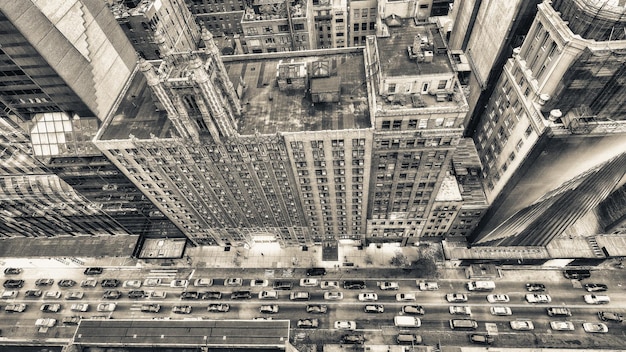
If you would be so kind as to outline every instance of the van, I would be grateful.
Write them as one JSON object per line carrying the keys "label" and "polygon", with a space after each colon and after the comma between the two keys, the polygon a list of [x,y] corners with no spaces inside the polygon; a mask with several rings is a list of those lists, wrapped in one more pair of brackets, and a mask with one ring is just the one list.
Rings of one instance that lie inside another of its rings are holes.
{"label": "van", "polygon": [[398,334],[396,340],[398,344],[421,344],[422,340],[421,336],[406,332],[400,332],[402,333]]}
{"label": "van", "polygon": [[478,328],[478,324],[475,320],[471,319],[452,319],[449,321],[450,327],[454,330],[475,330]]}
{"label": "van", "polygon": [[547,311],[548,316],[555,317],[553,316],[568,317],[572,315],[570,309],[561,307],[550,307],[546,309]]}
{"label": "van", "polygon": [[420,327],[421,325],[421,321],[419,318],[411,316],[395,316],[394,319],[394,325],[397,327]]}
{"label": "van", "polygon": [[491,291],[495,289],[495,283],[492,281],[472,281],[467,283],[467,286],[468,290],[473,291]]}

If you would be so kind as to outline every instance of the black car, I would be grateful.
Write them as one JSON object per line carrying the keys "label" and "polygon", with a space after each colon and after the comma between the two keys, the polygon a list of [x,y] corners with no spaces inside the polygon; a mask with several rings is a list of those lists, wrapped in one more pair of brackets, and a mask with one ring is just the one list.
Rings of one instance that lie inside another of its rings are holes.
{"label": "black car", "polygon": [[60,287],[66,288],[75,286],[76,285],[76,281],[68,279],[63,279],[65,280],[59,280],[57,284]]}
{"label": "black car", "polygon": [[104,279],[103,281],[102,279],[101,286],[103,287],[107,287],[111,288],[114,287],[118,287],[120,284],[120,280],[114,279]]}
{"label": "black car", "polygon": [[215,291],[204,291],[206,292],[202,292],[199,294],[199,298],[204,300],[221,299],[222,295],[221,292]]}
{"label": "black car", "polygon": [[7,275],[19,275],[22,271],[22,269],[20,268],[7,268],[4,270],[4,274]]}
{"label": "black car", "polygon": [[275,281],[273,284],[273,288],[276,290],[291,290],[293,286],[293,283],[288,281]]}
{"label": "black car", "polygon": [[199,297],[199,293],[195,291],[184,291],[183,293],[182,291],[180,298],[183,299],[198,299]]}
{"label": "black car", "polygon": [[82,318],[81,316],[67,316],[62,319],[62,323],[66,325],[78,325],[78,324]]}
{"label": "black car", "polygon": [[128,295],[129,297],[130,298],[135,299],[140,298],[144,298],[146,295],[145,291],[141,290],[131,290]]}
{"label": "black car", "polygon": [[54,279],[48,279],[42,278],[36,280],[35,283],[36,286],[50,286],[54,283]]}
{"label": "black car", "polygon": [[342,343],[347,344],[360,344],[364,343],[364,336],[359,334],[347,334],[342,336],[341,341]]}
{"label": "black car", "polygon": [[84,274],[87,275],[98,275],[102,274],[103,270],[103,268],[99,267],[89,267],[84,270]]}
{"label": "black car", "polygon": [[586,291],[591,292],[601,292],[606,291],[608,290],[608,286],[604,284],[599,284],[591,283],[589,284],[585,284],[584,287]]}
{"label": "black car", "polygon": [[5,280],[4,284],[2,285],[6,288],[22,288],[24,285],[24,280],[20,280],[8,279],[10,280]]}
{"label": "black car", "polygon": [[526,286],[527,291],[532,292],[542,292],[546,290],[546,288],[544,284],[538,283],[527,283]]}
{"label": "black car", "polygon": [[598,317],[603,321],[607,321],[620,323],[623,321],[623,317],[621,314],[612,312],[606,312],[600,311],[602,312],[598,312]]}
{"label": "black car", "polygon": [[306,274],[308,276],[321,276],[326,275],[326,269],[324,268],[319,267],[317,268],[311,268],[307,269]]}
{"label": "black car", "polygon": [[42,295],[42,291],[40,290],[34,289],[36,290],[27,290],[25,293],[25,297],[30,298],[34,298],[41,297]]}
{"label": "black car", "polygon": [[345,281],[343,286],[345,290],[346,289],[365,289],[366,287],[366,285],[364,281],[360,280],[348,280],[350,281]]}
{"label": "black car", "polygon": [[591,272],[589,270],[583,269],[570,269],[564,271],[564,277],[568,279],[581,280],[592,277],[591,276]]}
{"label": "black car", "polygon": [[482,344],[489,345],[493,343],[494,342],[494,338],[492,335],[480,333],[475,333],[477,334],[470,334],[469,337],[470,341],[477,344]]}
{"label": "black car", "polygon": [[252,296],[250,291],[236,291],[231,293],[231,299],[250,299]]}

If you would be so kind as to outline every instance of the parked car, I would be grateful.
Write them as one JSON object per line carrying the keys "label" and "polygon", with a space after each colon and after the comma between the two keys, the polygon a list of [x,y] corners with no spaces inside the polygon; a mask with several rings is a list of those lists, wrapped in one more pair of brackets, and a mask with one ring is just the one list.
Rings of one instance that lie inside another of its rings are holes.
{"label": "parked car", "polygon": [[311,268],[307,269],[306,274],[308,276],[321,276],[326,275],[326,269],[321,267],[316,267],[318,268]]}
{"label": "parked car", "polygon": [[306,319],[301,319],[297,321],[297,327],[300,328],[318,328],[319,326],[319,320],[317,319],[308,318]]}
{"label": "parked car", "polygon": [[546,288],[544,284],[538,283],[527,283],[526,286],[527,291],[532,292],[542,292],[546,290]]}
{"label": "parked car", "polygon": [[609,296],[603,295],[597,295],[589,294],[583,296],[585,303],[590,304],[606,304],[610,303],[610,299]]}
{"label": "parked car", "polygon": [[97,310],[99,312],[110,312],[115,311],[117,305],[115,304],[117,303],[100,303],[99,305],[98,303]]}
{"label": "parked car", "polygon": [[364,308],[364,312],[367,313],[383,313],[384,311],[384,306],[380,304],[375,304],[373,305],[365,305]]}
{"label": "parked car", "polygon": [[68,300],[78,300],[83,299],[84,295],[85,294],[81,291],[68,291],[65,295],[65,299]]}
{"label": "parked car", "polygon": [[269,285],[269,281],[265,279],[254,279],[250,281],[250,286],[253,287],[257,287],[257,286],[261,287],[265,287]]}
{"label": "parked car", "polygon": [[323,314],[327,312],[327,305],[315,304],[313,305],[307,305],[306,309],[307,313]]}
{"label": "parked car", "polygon": [[22,269],[21,268],[17,268],[7,267],[9,268],[5,268],[4,273],[6,275],[18,275],[22,273]]}
{"label": "parked car", "polygon": [[148,278],[143,281],[143,286],[151,287],[155,287],[160,285],[162,281],[160,278]]}
{"label": "parked car", "polygon": [[491,306],[490,309],[491,314],[497,316],[507,316],[512,315],[512,312],[510,308],[509,307],[499,306]]}
{"label": "parked car", "polygon": [[118,299],[121,297],[122,293],[118,290],[106,290],[108,291],[104,291],[103,296],[104,299]]}
{"label": "parked car", "polygon": [[590,284],[586,284],[583,286],[587,292],[603,292],[608,290],[608,286],[604,284],[592,283],[588,283]]}
{"label": "parked car", "polygon": [[318,286],[319,284],[319,280],[315,278],[304,278],[300,280],[300,286],[303,287],[309,287]]}
{"label": "parked car", "polygon": [[260,312],[262,313],[266,313],[271,314],[278,313],[279,309],[279,306],[275,304],[271,305],[262,305],[260,308]]}
{"label": "parked car", "polygon": [[381,290],[397,290],[399,289],[399,285],[398,282],[394,282],[384,281],[386,282],[381,282],[379,286]]}
{"label": "parked car", "polygon": [[224,281],[224,286],[234,287],[237,286],[242,286],[243,282],[243,279],[241,278],[229,278]]}
{"label": "parked car", "polygon": [[27,290],[25,293],[25,297],[28,298],[37,298],[42,296],[42,290],[37,289],[33,289],[31,290]]}
{"label": "parked car", "polygon": [[180,294],[180,298],[183,299],[193,299],[195,300],[200,298],[199,293],[195,291],[185,291]]}
{"label": "parked car", "polygon": [[4,281],[3,286],[6,288],[22,288],[24,284],[24,280],[9,279]]}
{"label": "parked car", "polygon": [[82,280],[80,286],[86,288],[93,288],[97,286],[98,284],[98,280],[96,279],[90,279],[92,278],[88,279]]}
{"label": "parked car", "polygon": [[356,328],[356,322],[354,321],[335,321],[333,326],[334,326],[335,329],[344,330],[355,330]]}
{"label": "parked car", "polygon": [[532,321],[528,320],[517,320],[513,321],[510,321],[510,326],[512,330],[526,331],[532,330],[534,329],[534,325]]}
{"label": "parked car", "polygon": [[199,278],[194,280],[194,284],[193,285],[197,287],[209,287],[213,285],[213,279],[207,278]]}
{"label": "parked car", "polygon": [[432,291],[437,290],[439,289],[438,284],[437,282],[422,282],[418,281],[417,284],[420,290],[423,291]]}
{"label": "parked car", "polygon": [[231,307],[227,304],[221,303],[215,303],[213,304],[209,304],[208,308],[207,306],[207,311],[210,312],[228,312],[230,308]]}
{"label": "parked car", "polygon": [[20,313],[24,312],[27,308],[27,305],[25,304],[9,304],[5,306],[5,312],[11,313],[15,312],[16,313]]}
{"label": "parked car", "polygon": [[58,299],[62,296],[61,292],[57,291],[45,291],[43,296],[47,299]]}
{"label": "parked car", "polygon": [[151,291],[147,294],[149,298],[156,299],[165,299],[167,296],[167,292],[163,291]]}
{"label": "parked car", "polygon": [[54,279],[42,278],[35,280],[35,285],[39,287],[40,286],[49,286],[53,285],[54,281]]}
{"label": "parked car", "polygon": [[624,320],[622,315],[618,313],[601,311],[599,312],[598,313],[598,317],[603,321],[615,322],[620,323]]}
{"label": "parked car", "polygon": [[591,272],[589,270],[583,269],[568,269],[570,270],[565,270],[563,273],[565,277],[565,278],[570,279],[581,280],[592,277],[591,276]]}
{"label": "parked car", "polygon": [[574,326],[572,322],[566,321],[551,321],[550,324],[551,329],[557,331],[572,331],[574,330]]}
{"label": "parked car", "polygon": [[264,291],[260,291],[258,297],[260,299],[278,299],[279,295],[278,296],[278,291],[272,290],[262,290]]}
{"label": "parked car", "polygon": [[134,299],[142,298],[146,297],[146,292],[142,290],[131,290],[130,292],[129,290],[128,296],[129,298]]}
{"label": "parked car", "polygon": [[337,281],[321,281],[320,286],[321,289],[335,289],[339,288],[339,282]]}
{"label": "parked car", "polygon": [[63,317],[62,322],[65,325],[77,325],[81,322],[79,321],[83,318],[80,316],[65,316],[67,317]]}
{"label": "parked car", "polygon": [[360,280],[346,280],[348,281],[344,281],[344,286],[343,284],[344,289],[365,289],[366,287],[366,285],[364,281]]}
{"label": "parked car", "polygon": [[493,335],[486,334],[480,333],[469,334],[469,339],[472,343],[489,345],[493,343],[494,339]]}
{"label": "parked car", "polygon": [[103,270],[103,268],[101,267],[89,267],[84,270],[84,274],[87,275],[98,275],[102,274]]}
{"label": "parked car", "polygon": [[510,301],[510,299],[508,295],[504,294],[491,294],[487,296],[487,301],[491,303],[505,303]]}
{"label": "parked car", "polygon": [[59,280],[57,284],[59,287],[66,288],[72,287],[76,285],[76,281],[69,279],[62,279],[64,280]]}
{"label": "parked car", "polygon": [[424,315],[425,313],[423,306],[417,305],[406,305],[401,308],[401,310],[404,314],[413,315]]}
{"label": "parked car", "polygon": [[175,279],[170,282],[170,287],[175,288],[182,288],[187,287],[188,283],[189,283],[188,280],[180,279]]}
{"label": "parked car", "polygon": [[451,303],[458,303],[467,302],[468,299],[466,294],[458,293],[448,293],[450,294],[446,294],[446,300]]}
{"label": "parked car", "polygon": [[127,288],[140,288],[142,285],[142,281],[140,280],[127,280],[123,283],[122,287]]}
{"label": "parked car", "polygon": [[330,292],[325,292],[323,296],[325,300],[342,300],[343,298],[343,294],[342,292],[332,291],[328,291]]}
{"label": "parked car", "polygon": [[293,286],[294,285],[290,282],[286,281],[275,281],[273,285],[273,288],[276,290],[291,290]]}
{"label": "parked car", "polygon": [[250,299],[251,297],[251,292],[249,291],[236,291],[231,293],[231,299]]}
{"label": "parked car", "polygon": [[593,323],[585,322],[587,323],[583,323],[583,328],[585,332],[592,333],[607,333],[608,331],[608,327],[606,324],[602,323]]}
{"label": "parked car", "polygon": [[141,306],[141,311],[143,312],[152,313],[156,313],[160,312],[161,306],[158,304],[145,304]]}
{"label": "parked car", "polygon": [[371,302],[378,301],[378,296],[376,293],[372,292],[365,292],[363,293],[359,293],[359,301],[364,301]]}
{"label": "parked car", "polygon": [[176,314],[190,314],[192,311],[192,307],[189,305],[176,305],[172,307],[172,312]]}
{"label": "parked car", "polygon": [[15,290],[4,290],[0,296],[1,299],[12,299],[17,297],[19,293],[19,291]]}
{"label": "parked car", "polygon": [[78,304],[73,304],[70,306],[70,310],[76,312],[85,312],[89,311],[89,304],[85,303],[76,303]]}
{"label": "parked car", "polygon": [[308,300],[310,299],[310,295],[309,292],[303,291],[294,291],[296,292],[291,292],[290,296],[290,300]]}
{"label": "parked car", "polygon": [[204,300],[208,300],[221,299],[222,295],[222,293],[217,291],[203,291],[205,292],[200,292],[199,297],[200,299]]}
{"label": "parked car", "polygon": [[43,312],[57,313],[58,312],[61,310],[61,305],[59,304],[52,304],[46,303],[41,306],[40,310]]}
{"label": "parked car", "polygon": [[396,301],[415,301],[416,299],[416,295],[412,293],[399,293],[397,294],[396,295]]}
{"label": "parked car", "polygon": [[112,288],[117,287],[121,284],[120,280],[116,279],[105,279],[101,281],[101,286],[104,288]]}
{"label": "parked car", "polygon": [[342,336],[341,341],[344,344],[363,344],[365,340],[363,335],[359,334],[347,334]]}

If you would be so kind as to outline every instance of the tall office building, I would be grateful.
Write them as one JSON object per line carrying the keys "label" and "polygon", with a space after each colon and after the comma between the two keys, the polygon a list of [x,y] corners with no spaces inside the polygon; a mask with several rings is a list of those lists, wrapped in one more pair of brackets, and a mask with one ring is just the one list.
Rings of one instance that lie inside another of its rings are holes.
{"label": "tall office building", "polygon": [[[99,118],[109,113],[136,64],[136,57],[133,49],[103,2],[80,1],[47,2],[34,1],[4,2],[0,8],[0,38],[2,63],[0,70],[2,85],[0,89],[1,117],[5,128],[2,133],[7,143],[4,162],[11,164],[4,176],[5,191],[2,199],[12,204],[10,213],[2,213],[3,224],[19,222],[32,225],[13,228],[2,233],[7,236],[38,236],[120,234],[124,233],[145,234],[151,231],[150,212],[158,217],[158,210],[148,203],[135,202],[140,195],[128,179],[121,175],[91,142],[99,126]],[[20,172],[24,167],[33,163],[39,165],[36,172]],[[20,157],[16,153],[14,139],[20,136]],[[157,233],[170,224],[152,229]],[[169,222],[161,216],[161,221]]]}

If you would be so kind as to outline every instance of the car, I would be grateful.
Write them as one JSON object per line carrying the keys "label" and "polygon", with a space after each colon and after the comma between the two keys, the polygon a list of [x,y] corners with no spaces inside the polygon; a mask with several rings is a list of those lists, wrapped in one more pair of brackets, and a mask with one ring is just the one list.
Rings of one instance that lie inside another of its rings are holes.
{"label": "car", "polygon": [[617,313],[601,311],[597,313],[599,318],[603,321],[607,321],[620,323],[624,320],[622,315]]}
{"label": "car", "polygon": [[532,321],[528,320],[517,320],[513,321],[510,321],[510,326],[512,330],[526,331],[532,330],[534,329],[534,325]]}
{"label": "car", "polygon": [[76,312],[85,312],[89,311],[89,304],[85,303],[76,303],[78,304],[73,304],[70,306],[70,310]]}
{"label": "car", "polygon": [[27,290],[25,293],[25,297],[28,298],[37,298],[42,296],[42,290],[37,289],[33,289],[31,290]]}
{"label": "car", "polygon": [[146,297],[146,292],[142,290],[131,290],[130,292],[129,290],[128,296],[129,298],[134,299],[142,298]]}
{"label": "car", "polygon": [[148,278],[143,281],[143,286],[151,287],[155,287],[161,285],[162,280],[159,278]]}
{"label": "car", "polygon": [[301,287],[309,287],[318,286],[319,284],[319,280],[315,278],[302,278],[299,283]]}
{"label": "car", "polygon": [[416,295],[412,293],[399,293],[397,294],[396,295],[396,301],[415,301],[416,299]]}
{"label": "car", "polygon": [[379,286],[381,290],[397,290],[399,289],[399,285],[398,282],[394,282],[384,281],[386,282],[381,282]]}
{"label": "car", "polygon": [[365,293],[360,293],[358,296],[358,300],[361,301],[376,301],[378,300],[378,296],[376,293],[372,292],[369,292]]}
{"label": "car", "polygon": [[374,305],[365,305],[364,308],[364,312],[367,313],[383,313],[384,311],[384,306],[380,304],[376,304]]}
{"label": "car", "polygon": [[358,280],[346,280],[348,281],[344,281],[343,287],[345,288],[343,289],[365,289],[366,287],[366,285],[364,281]]}
{"label": "car", "polygon": [[489,345],[493,343],[494,339],[493,335],[486,334],[482,333],[473,333],[475,334],[470,334],[469,337],[470,342],[478,344],[482,344]]}
{"label": "car", "polygon": [[450,294],[446,294],[446,300],[451,303],[458,303],[467,302],[468,298],[466,294],[458,293],[448,293]]}
{"label": "car", "polygon": [[4,281],[3,286],[6,288],[22,288],[24,284],[24,280],[9,279]]}
{"label": "car", "polygon": [[67,288],[75,286],[77,282],[73,280],[69,279],[61,279],[63,280],[59,280],[57,284],[58,286],[63,288]]}
{"label": "car", "polygon": [[606,324],[602,323],[593,323],[585,322],[587,323],[583,323],[583,328],[585,332],[592,333],[607,333],[608,331],[608,327]]}
{"label": "car", "polygon": [[308,276],[321,276],[326,275],[326,269],[321,267],[316,267],[318,268],[311,268],[307,269],[306,274]]}
{"label": "car", "polygon": [[92,278],[88,279],[82,280],[80,286],[84,288],[93,288],[97,286],[98,284],[98,280],[96,279],[90,279]]}
{"label": "car", "polygon": [[6,275],[18,275],[22,273],[22,269],[21,268],[17,268],[7,267],[9,268],[5,268],[4,273]]}
{"label": "car", "polygon": [[180,298],[183,299],[199,299],[199,293],[196,291],[184,291],[180,294]]}
{"label": "car", "polygon": [[84,270],[84,274],[87,275],[98,275],[102,274],[103,270],[103,268],[101,267],[89,267]]}
{"label": "car", "polygon": [[359,334],[346,334],[341,337],[341,343],[346,344],[363,344],[365,340],[363,335]]}
{"label": "car", "polygon": [[35,325],[36,327],[45,328],[53,327],[56,325],[57,321],[56,319],[52,318],[40,318],[35,321]]}
{"label": "car", "polygon": [[597,295],[589,294],[583,296],[585,303],[590,304],[606,304],[610,303],[610,299],[609,296],[603,295]]}
{"label": "car", "polygon": [[61,292],[57,291],[45,291],[43,297],[49,299],[58,299],[62,296]]}
{"label": "car", "polygon": [[57,313],[58,312],[61,310],[61,305],[59,304],[52,304],[46,303],[41,306],[40,310],[43,312]]}
{"label": "car", "polygon": [[279,306],[275,304],[271,305],[262,305],[260,308],[260,312],[262,313],[266,313],[271,314],[278,313],[279,309]]}
{"label": "car", "polygon": [[193,285],[196,287],[209,287],[213,285],[213,279],[207,278],[197,278],[199,279],[195,279]]}
{"label": "car", "polygon": [[98,303],[97,310],[99,312],[110,312],[115,311],[117,305],[115,304],[117,303],[100,303],[99,305]]}
{"label": "car", "polygon": [[199,293],[199,298],[203,300],[208,300],[221,299],[222,295],[222,293],[217,291],[205,291]]}
{"label": "car", "polygon": [[439,289],[438,284],[437,282],[423,282],[417,281],[416,283],[420,290],[423,291],[432,291],[437,290]]}
{"label": "car", "polygon": [[161,306],[158,304],[145,304],[141,306],[141,311],[143,312],[152,313],[156,313],[160,312]]}
{"label": "car", "polygon": [[528,283],[524,286],[526,286],[527,291],[532,292],[542,292],[546,290],[546,288],[544,284],[538,283]]}
{"label": "car", "polygon": [[494,294],[492,295],[487,295],[487,302],[492,303],[505,303],[509,301],[510,301],[509,295],[501,294]]}
{"label": "car", "polygon": [[424,315],[425,313],[423,306],[419,305],[406,305],[401,308],[401,310],[404,314],[413,315]]}
{"label": "car", "polygon": [[308,318],[306,319],[301,319],[297,321],[297,327],[300,328],[318,328],[319,324],[319,320],[318,319]]}
{"label": "car", "polygon": [[142,285],[142,281],[140,280],[126,280],[125,282],[124,280],[122,287],[127,288],[140,288]]}
{"label": "car", "polygon": [[565,270],[563,273],[566,279],[582,280],[591,277],[591,273],[589,270],[583,269],[568,269],[570,270]]}
{"label": "car", "polygon": [[249,299],[252,297],[250,291],[236,291],[231,293],[231,299]]}
{"label": "car", "polygon": [[339,288],[339,281],[323,281],[321,282],[320,283],[320,288],[324,290],[336,288]]}
{"label": "car", "polygon": [[215,303],[213,304],[209,304],[207,308],[207,311],[210,312],[227,312],[230,310],[230,306],[229,304],[219,303]]}
{"label": "car", "polygon": [[5,312],[13,313],[14,312],[19,313],[23,312],[27,309],[27,305],[25,304],[10,304],[5,306]]}
{"label": "car", "polygon": [[176,314],[190,314],[192,311],[192,307],[189,305],[176,305],[172,307],[172,312]]}
{"label": "car", "polygon": [[170,285],[170,287],[175,288],[182,288],[187,287],[188,283],[189,283],[188,280],[180,279],[174,279],[176,280],[171,280]]}
{"label": "car", "polygon": [[307,305],[306,309],[307,313],[322,314],[326,313],[327,311],[327,306],[325,305],[320,304],[317,304],[313,305]]}
{"label": "car", "polygon": [[332,291],[330,292],[325,292],[323,296],[325,300],[342,300],[343,298],[343,294],[342,292]]}
{"label": "car", "polygon": [[468,306],[450,306],[449,309],[449,313],[455,315],[471,315],[471,308]]}
{"label": "car", "polygon": [[81,316],[65,316],[67,317],[63,317],[62,322],[65,325],[78,325],[80,322],[82,318]]}
{"label": "car", "polygon": [[17,297],[19,293],[19,291],[13,290],[4,290],[1,295],[0,298],[3,299],[12,299]]}
{"label": "car", "polygon": [[159,299],[165,299],[167,296],[167,292],[161,291],[149,291],[151,292],[147,293],[148,298]]}
{"label": "car", "polygon": [[293,285],[291,282],[287,281],[275,281],[273,284],[273,288],[276,290],[291,290],[293,286]]}
{"label": "car", "polygon": [[356,328],[356,322],[354,321],[335,321],[333,326],[334,326],[335,329],[344,330],[355,330]]}
{"label": "car", "polygon": [[272,290],[262,290],[264,291],[260,291],[258,297],[260,299],[278,299],[278,291]]}
{"label": "car", "polygon": [[290,293],[290,300],[308,300],[310,299],[310,295],[309,292],[301,291],[295,291]]}
{"label": "car", "polygon": [[108,291],[104,291],[103,296],[104,299],[119,299],[122,295],[121,291],[117,290],[106,290]]}
{"label": "car", "polygon": [[573,323],[568,321],[551,321],[550,324],[551,329],[557,331],[572,331],[575,329]]}
{"label": "car", "polygon": [[510,308],[509,307],[499,306],[491,306],[490,309],[491,314],[497,316],[507,316],[512,315],[512,312]]}
{"label": "car", "polygon": [[590,283],[588,284],[586,284],[583,286],[587,292],[603,292],[608,290],[608,286],[604,284]]}
{"label": "car", "polygon": [[116,279],[105,279],[101,281],[101,287],[106,288],[113,288],[117,287],[121,284],[120,280]]}
{"label": "car", "polygon": [[269,281],[265,279],[254,279],[250,281],[250,286],[253,287],[266,287],[269,285]]}
{"label": "car", "polygon": [[84,295],[85,294],[81,291],[68,291],[64,296],[66,300],[78,300],[83,299]]}
{"label": "car", "polygon": [[272,319],[274,318],[265,316],[261,316],[259,317],[255,317],[251,320],[274,320]]}
{"label": "car", "polygon": [[229,278],[224,281],[224,286],[234,287],[237,286],[242,286],[243,282],[243,279],[241,278]]}
{"label": "car", "polygon": [[550,295],[546,294],[527,294],[526,293],[525,298],[528,303],[550,303],[551,299]]}
{"label": "car", "polygon": [[35,285],[39,287],[44,286],[49,286],[53,285],[54,281],[54,279],[52,279],[40,278],[35,281]]}
{"label": "car", "polygon": [[399,344],[416,345],[421,344],[423,340],[421,336],[416,335],[409,331],[400,331],[400,332],[396,337],[396,342]]}
{"label": "car", "polygon": [[571,311],[569,308],[563,307],[548,307],[550,308],[546,308],[547,315],[552,317],[553,316],[559,316],[568,317],[572,315]]}

